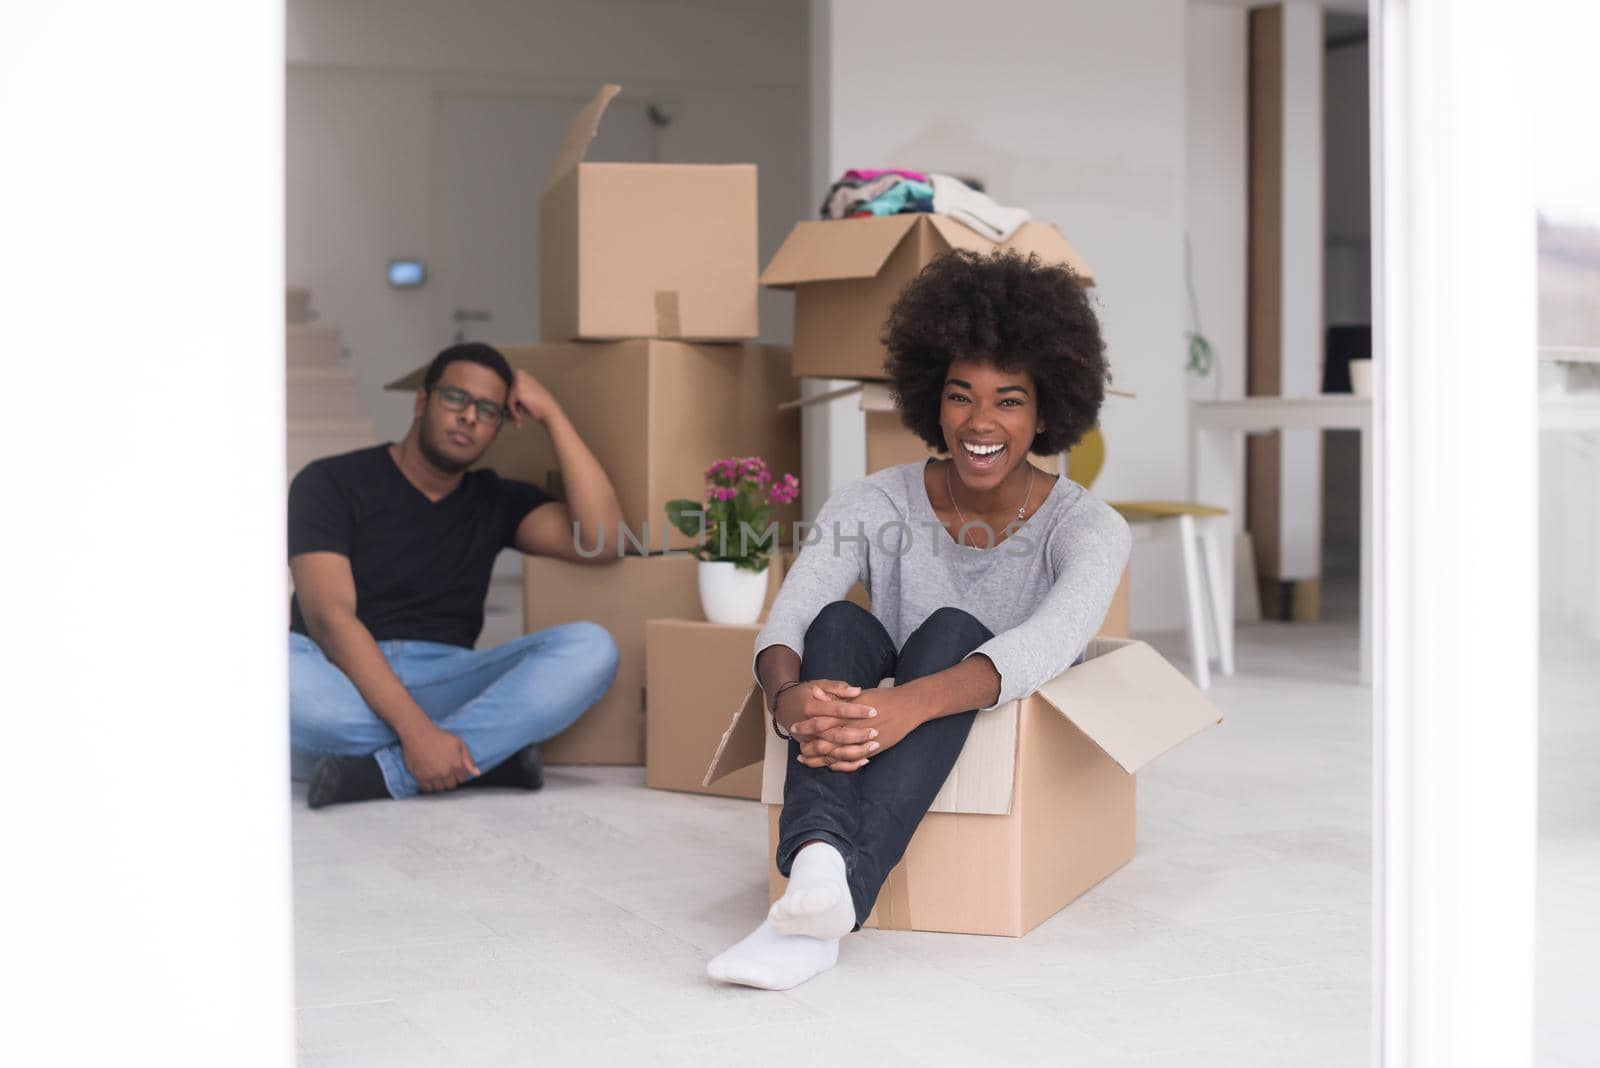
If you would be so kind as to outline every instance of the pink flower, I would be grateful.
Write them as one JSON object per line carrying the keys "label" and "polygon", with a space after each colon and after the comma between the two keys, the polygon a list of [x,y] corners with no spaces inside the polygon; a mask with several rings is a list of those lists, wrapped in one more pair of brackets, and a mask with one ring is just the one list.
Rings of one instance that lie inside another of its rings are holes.
{"label": "pink flower", "polygon": [[799,482],[794,474],[785,474],[783,478],[773,485],[768,495],[769,503],[778,504],[790,504],[798,498]]}

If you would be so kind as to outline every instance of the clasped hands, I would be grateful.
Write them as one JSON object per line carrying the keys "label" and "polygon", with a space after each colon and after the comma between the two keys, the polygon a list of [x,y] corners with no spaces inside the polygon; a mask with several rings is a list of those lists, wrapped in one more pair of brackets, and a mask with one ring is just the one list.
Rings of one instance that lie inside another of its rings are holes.
{"label": "clasped hands", "polygon": [[779,697],[776,718],[800,746],[799,762],[813,768],[825,768],[839,772],[852,772],[867,764],[871,756],[899,742],[923,720],[911,694],[903,687],[866,690],[837,680],[814,680],[786,688]]}

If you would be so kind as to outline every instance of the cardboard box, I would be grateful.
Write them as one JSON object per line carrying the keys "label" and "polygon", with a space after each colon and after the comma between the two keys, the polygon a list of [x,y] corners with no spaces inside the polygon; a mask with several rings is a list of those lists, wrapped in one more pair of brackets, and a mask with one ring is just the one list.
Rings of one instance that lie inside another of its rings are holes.
{"label": "cardboard box", "polygon": [[[788,348],[747,343],[709,345],[657,340],[623,342],[544,344],[500,347],[511,366],[529,371],[552,392],[615,485],[627,528],[640,538],[647,529],[649,552],[692,547],[696,540],[668,526],[664,506],[672,498],[703,499],[705,469],[717,458],[754,455],[764,457],[775,474],[800,473],[800,415],[784,404],[797,396],[798,386],[790,374]],[[537,424],[517,429],[507,424],[480,463],[507,477],[539,484],[564,497],[555,450],[545,429]],[[800,514],[798,502],[771,510],[786,540]],[[388,389],[413,391],[421,385],[425,367],[389,384]]]}
{"label": "cardboard box", "polygon": [[[645,623],[652,618],[703,619],[698,593],[697,560],[684,554],[661,556],[631,556],[607,565],[589,565],[546,557],[524,556],[524,630],[529,633],[565,622],[588,620],[604,626],[618,646],[620,657],[615,681],[604,697],[569,729],[539,746],[544,764],[643,764],[645,759]],[[766,604],[769,608],[782,580],[783,565],[777,554],[769,565],[770,579]],[[748,652],[740,692],[750,686]]]}
{"label": "cardboard box", "polygon": [[740,703],[750,689],[753,646],[762,625],[723,625],[682,619],[656,619],[646,622],[646,785],[652,788],[760,800],[761,768],[755,763],[708,785],[703,783],[706,752],[713,751],[727,724],[727,709]]}
{"label": "cardboard box", "polygon": [[1052,225],[1028,222],[1008,241],[997,244],[952,218],[935,214],[905,214],[878,218],[799,222],[761,275],[762,285],[795,291],[795,375],[871,379],[884,377],[885,351],[879,339],[893,301],[925,265],[956,248],[985,253],[1004,248],[1038,254],[1042,262],[1068,264],[1089,285],[1094,281],[1087,264]]}
{"label": "cardboard box", "polygon": [[[879,928],[1022,936],[1127,862],[1135,851],[1135,774],[1152,759],[1221,719],[1221,713],[1181,674],[1144,643],[1098,637],[1089,643],[1085,659],[1025,698],[979,715],[958,761],[882,891],[867,925]],[[773,736],[759,691],[752,690],[724,734],[704,779],[708,783],[759,761],[763,767],[762,801],[770,805],[769,856],[775,852],[777,819],[789,762],[785,743]],[[771,871],[771,896],[780,894],[782,879]]]}
{"label": "cardboard box", "polygon": [[750,339],[759,335],[757,301],[758,238],[757,169],[753,164],[711,165],[583,162],[607,106],[621,88],[608,84],[573,119],[540,196],[540,337],[547,341],[649,337],[712,340]]}

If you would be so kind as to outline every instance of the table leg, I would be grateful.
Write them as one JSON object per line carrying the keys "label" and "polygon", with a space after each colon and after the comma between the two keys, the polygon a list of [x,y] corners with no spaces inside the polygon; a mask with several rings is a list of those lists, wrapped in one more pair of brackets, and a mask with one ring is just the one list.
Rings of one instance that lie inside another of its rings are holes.
{"label": "table leg", "polygon": [[[1188,623],[1187,629],[1193,676],[1196,684],[1201,689],[1207,689],[1210,682],[1208,628],[1209,602],[1205,596],[1202,557],[1195,519],[1191,514],[1178,515],[1177,523],[1184,570],[1185,594]],[[1219,633],[1217,643],[1220,650],[1222,640]]]}
{"label": "table leg", "polygon": [[1190,500],[1229,509],[1227,515],[1213,522],[1221,542],[1218,563],[1219,600],[1223,607],[1222,615],[1229,629],[1226,646],[1231,649],[1235,617],[1235,545],[1237,532],[1241,527],[1242,517],[1236,514],[1236,503],[1241,497],[1241,431],[1193,425],[1191,430],[1190,473]]}

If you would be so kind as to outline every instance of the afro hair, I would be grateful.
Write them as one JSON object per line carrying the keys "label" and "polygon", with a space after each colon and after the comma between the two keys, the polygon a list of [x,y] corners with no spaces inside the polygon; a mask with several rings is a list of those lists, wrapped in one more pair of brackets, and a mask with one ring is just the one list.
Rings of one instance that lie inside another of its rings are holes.
{"label": "afro hair", "polygon": [[1013,250],[984,255],[958,249],[933,261],[902,291],[891,310],[881,338],[889,354],[886,367],[904,424],[934,449],[949,451],[940,424],[942,393],[949,365],[956,360],[980,360],[1008,372],[1027,371],[1035,383],[1038,409],[1044,429],[1035,437],[1030,451],[1043,455],[1062,452],[1078,442],[1097,422],[1109,374],[1099,324],[1081,280],[1069,267],[1041,263],[1036,254],[1025,257]]}

